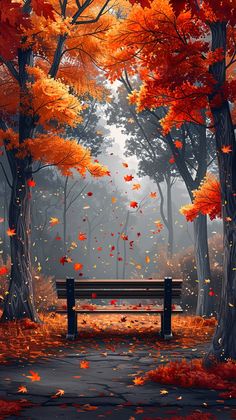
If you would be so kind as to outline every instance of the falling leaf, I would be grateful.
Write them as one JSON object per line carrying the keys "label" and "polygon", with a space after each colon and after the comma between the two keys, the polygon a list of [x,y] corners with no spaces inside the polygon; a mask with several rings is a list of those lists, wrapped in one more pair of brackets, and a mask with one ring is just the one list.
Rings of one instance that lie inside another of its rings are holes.
{"label": "falling leaf", "polygon": [[79,263],[75,263],[74,265],[74,269],[75,271],[79,271],[83,269],[83,264]]}
{"label": "falling leaf", "polygon": [[62,238],[60,236],[56,236],[55,239],[55,240],[60,241]]}
{"label": "falling leaf", "polygon": [[116,305],[117,301],[118,300],[114,299],[110,301],[110,305]]}
{"label": "falling leaf", "polygon": [[55,217],[51,217],[49,223],[51,226],[55,226],[55,225],[59,224],[59,219]]}
{"label": "falling leaf", "polygon": [[26,377],[30,379],[31,379],[32,382],[39,381],[41,380],[41,378],[37,372],[31,370],[29,373],[31,374],[27,376]]}
{"label": "falling leaf", "polygon": [[27,180],[27,185],[30,187],[35,187],[36,186],[36,182],[32,179],[28,179],[30,180]]}
{"label": "falling leaf", "polygon": [[116,197],[112,197],[111,200],[111,201],[114,205],[117,201],[117,198]]}
{"label": "falling leaf", "polygon": [[175,139],[174,144],[176,148],[181,150],[183,147],[183,145],[182,141],[178,140],[176,140]]}
{"label": "falling leaf", "polygon": [[123,164],[122,162],[123,167],[128,168],[128,164],[124,162]]}
{"label": "falling leaf", "polygon": [[133,183],[132,190],[139,190],[141,187],[142,186],[138,183],[134,184]]}
{"label": "falling leaf", "polygon": [[85,233],[80,232],[78,235],[78,239],[81,241],[87,240],[87,237]]}
{"label": "falling leaf", "polygon": [[9,237],[15,236],[16,234],[16,233],[15,229],[13,229],[9,228],[9,230],[8,228],[6,232]]}
{"label": "falling leaf", "polygon": [[130,203],[130,207],[133,208],[138,208],[138,203],[135,201],[131,201]]}
{"label": "falling leaf", "polygon": [[134,384],[137,385],[143,385],[145,382],[143,378],[141,377],[135,377],[133,381]]}
{"label": "falling leaf", "polygon": [[93,191],[92,193],[91,191],[87,193],[88,198],[89,197],[93,196]]}
{"label": "falling leaf", "polygon": [[27,393],[28,391],[26,386],[21,385],[21,386],[18,387],[18,391],[16,392],[21,393]]}
{"label": "falling leaf", "polygon": [[64,266],[65,263],[71,263],[72,261],[72,259],[70,257],[64,256],[60,258],[60,263]]}
{"label": "falling leaf", "polygon": [[174,156],[171,156],[170,160],[169,158],[169,163],[172,164],[176,163],[175,162],[175,160]]}
{"label": "falling leaf", "polygon": [[88,369],[90,367],[90,363],[87,361],[86,360],[82,360],[80,363],[80,368],[83,369]]}
{"label": "falling leaf", "polygon": [[157,193],[155,192],[151,192],[149,195],[150,198],[156,198],[157,197]]}
{"label": "falling leaf", "polygon": [[93,292],[91,295],[92,299],[96,299],[97,298],[97,294]]}
{"label": "falling leaf", "polygon": [[6,266],[2,266],[1,268],[0,266],[0,275],[4,275],[8,273],[8,270]]}
{"label": "falling leaf", "polygon": [[4,222],[4,218],[0,217],[0,223],[3,223]]}
{"label": "falling leaf", "polygon": [[150,263],[150,257],[147,255],[145,258],[145,260],[147,264]]}
{"label": "falling leaf", "polygon": [[132,181],[134,177],[131,175],[126,175],[125,177],[124,175],[124,179],[127,183],[128,182]]}
{"label": "falling leaf", "polygon": [[221,149],[222,153],[227,154],[231,153],[232,151],[232,146],[230,145],[223,145]]}

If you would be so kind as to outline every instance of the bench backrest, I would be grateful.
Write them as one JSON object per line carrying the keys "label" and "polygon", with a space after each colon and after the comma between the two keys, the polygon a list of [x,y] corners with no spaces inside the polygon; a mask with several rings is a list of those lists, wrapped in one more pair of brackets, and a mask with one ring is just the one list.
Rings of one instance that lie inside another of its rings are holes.
{"label": "bench backrest", "polygon": [[71,279],[61,280],[56,280],[56,286],[57,294],[59,299],[66,299],[68,296],[68,289],[74,288],[74,299],[89,299],[93,298],[102,299],[108,299],[112,298],[119,299],[141,299],[139,298],[147,299],[151,298],[158,299],[164,299],[167,291],[171,294],[172,298],[177,299],[181,299],[182,279],[173,279],[168,277],[164,279],[139,279],[125,280],[101,279],[97,280],[85,279],[77,280]]}

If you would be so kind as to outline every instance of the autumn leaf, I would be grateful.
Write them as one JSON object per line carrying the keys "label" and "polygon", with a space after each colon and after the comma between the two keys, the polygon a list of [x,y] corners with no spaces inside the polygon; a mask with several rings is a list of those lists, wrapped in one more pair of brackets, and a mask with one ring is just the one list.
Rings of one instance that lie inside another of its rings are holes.
{"label": "autumn leaf", "polygon": [[110,302],[110,305],[114,305],[115,306],[117,302],[117,300],[116,299],[112,299]]}
{"label": "autumn leaf", "polygon": [[171,164],[174,164],[175,163],[175,159],[173,155],[169,160],[170,165]]}
{"label": "autumn leaf", "polygon": [[175,139],[174,144],[177,149],[182,149],[183,148],[183,144],[180,140],[176,140]]}
{"label": "autumn leaf", "polygon": [[21,386],[18,387],[18,391],[16,392],[21,393],[27,393],[28,391],[26,386],[21,385]]}
{"label": "autumn leaf", "polygon": [[65,263],[71,263],[72,261],[72,259],[71,258],[67,256],[64,256],[60,258],[60,264],[62,264],[64,266]]}
{"label": "autumn leaf", "polygon": [[133,183],[132,190],[139,190],[141,187],[142,186],[138,183],[134,184]]}
{"label": "autumn leaf", "polygon": [[37,372],[31,370],[29,371],[30,375],[26,376],[28,378],[33,382],[42,380],[41,379],[41,378]]}
{"label": "autumn leaf", "polygon": [[147,255],[145,258],[146,263],[149,264],[150,262],[150,257]]}
{"label": "autumn leaf", "polygon": [[128,168],[128,164],[126,163],[122,163],[123,167]]}
{"label": "autumn leaf", "polygon": [[0,275],[6,275],[8,272],[8,270],[6,266],[2,266],[1,268],[0,266]]}
{"label": "autumn leaf", "polygon": [[59,219],[55,217],[51,217],[49,223],[51,226],[55,226],[55,225],[59,224]]}
{"label": "autumn leaf", "polygon": [[160,395],[167,395],[169,393],[166,389],[162,389],[161,391],[160,389]]}
{"label": "autumn leaf", "polygon": [[80,368],[83,369],[87,369],[91,366],[90,365],[89,361],[83,360],[80,362]]}
{"label": "autumn leaf", "polygon": [[31,179],[27,181],[27,185],[30,187],[35,187],[36,186],[36,182],[32,179]]}
{"label": "autumn leaf", "polygon": [[5,219],[1,217],[0,218],[0,223],[3,223]]}
{"label": "autumn leaf", "polygon": [[125,177],[124,175],[124,179],[127,183],[128,182],[132,181],[134,177],[131,175],[126,175]]}
{"label": "autumn leaf", "polygon": [[155,192],[151,192],[149,195],[150,198],[156,198],[157,197],[157,193]]}
{"label": "autumn leaf", "polygon": [[79,263],[75,263],[74,265],[74,269],[75,271],[79,271],[83,269],[83,264]]}
{"label": "autumn leaf", "polygon": [[80,232],[78,236],[78,240],[82,241],[87,240],[87,237],[85,233]]}
{"label": "autumn leaf", "polygon": [[111,200],[112,204],[115,204],[117,202],[117,198],[116,197],[112,197]]}
{"label": "autumn leaf", "polygon": [[9,228],[9,230],[8,228],[6,232],[9,237],[15,236],[16,234],[16,233],[15,229],[13,229]]}
{"label": "autumn leaf", "polygon": [[57,392],[50,398],[57,398],[62,397],[65,393],[66,392],[62,389],[58,389]]}
{"label": "autumn leaf", "polygon": [[135,377],[133,381],[134,385],[139,385],[137,386],[144,385],[145,382],[143,378],[141,377]]}
{"label": "autumn leaf", "polygon": [[44,0],[31,0],[31,5],[34,12],[39,16],[44,16],[46,20],[47,19],[55,20],[54,11],[53,6],[48,1]]}
{"label": "autumn leaf", "polygon": [[222,153],[227,154],[231,153],[232,151],[232,146],[230,145],[223,145],[221,149]]}
{"label": "autumn leaf", "polygon": [[93,192],[88,192],[87,195],[89,197],[93,196]]}
{"label": "autumn leaf", "polygon": [[97,294],[93,292],[91,295],[91,297],[92,299],[96,299],[97,298]]}
{"label": "autumn leaf", "polygon": [[138,208],[138,203],[135,201],[131,201],[130,203],[130,207],[133,208]]}
{"label": "autumn leaf", "polygon": [[60,241],[62,238],[60,236],[56,236],[55,239],[55,240]]}

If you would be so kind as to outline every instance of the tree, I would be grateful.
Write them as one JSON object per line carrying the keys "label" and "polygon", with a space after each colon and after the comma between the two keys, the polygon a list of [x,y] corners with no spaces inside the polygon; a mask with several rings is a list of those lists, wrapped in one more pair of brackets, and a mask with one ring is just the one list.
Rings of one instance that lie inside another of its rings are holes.
{"label": "tree", "polygon": [[87,95],[100,99],[103,95],[102,88],[96,84],[97,69],[94,63],[104,54],[101,40],[113,19],[106,11],[109,0],[97,1],[86,0],[82,5],[79,1],[55,0],[48,1],[22,0],[16,2],[12,0],[2,0],[1,5],[0,20],[1,24],[0,43],[0,84],[2,91],[0,102],[1,117],[0,124],[0,141],[5,150],[12,177],[6,177],[11,190],[11,198],[9,208],[9,226],[8,233],[11,243],[11,259],[12,263],[9,292],[5,300],[2,320],[9,320],[27,317],[38,321],[33,301],[30,249],[31,211],[31,190],[35,185],[33,175],[44,167],[54,165],[65,176],[72,176],[73,169],[83,175],[88,171],[95,177],[104,176],[108,170],[92,160],[90,152],[78,144],[76,140],[63,138],[63,128],[77,126],[82,120],[83,98]]}
{"label": "tree", "polygon": [[[153,174],[156,180],[166,172],[167,190],[170,196],[170,183],[168,179],[168,171],[181,176],[185,184],[191,200],[193,200],[193,196],[192,191],[198,188],[206,173],[208,168],[214,160],[215,156],[215,151],[213,145],[213,136],[204,126],[200,127],[193,123],[186,123],[181,127],[177,129],[173,127],[170,133],[163,133],[161,127],[160,122],[165,114],[165,110],[161,108],[151,110],[147,109],[137,112],[132,104],[127,105],[127,101],[122,98],[121,101],[122,106],[118,106],[119,112],[115,111],[115,115],[118,113],[119,123],[124,125],[129,136],[126,145],[128,154],[132,152],[138,156],[138,160],[144,154],[144,160],[149,162],[148,168],[152,160],[157,171]],[[213,312],[213,299],[209,298],[209,294],[211,275],[208,245],[207,220],[206,215],[200,215],[194,222],[194,240],[195,256],[198,278],[198,298],[196,311],[197,315],[206,316],[210,316]],[[133,90],[126,71],[120,78],[128,93],[131,94]],[[168,207],[170,234],[170,238],[172,242],[171,214],[170,207]],[[124,111],[127,106],[131,117],[127,119]],[[118,98],[123,97],[119,93]],[[168,200],[170,204],[172,200]]]}
{"label": "tree", "polygon": [[236,357],[236,314],[234,305],[236,300],[236,274],[234,269],[236,253],[235,221],[236,189],[236,146],[232,108],[234,103],[236,82],[231,68],[236,61],[235,35],[236,9],[230,0],[186,1],[186,8],[181,1],[181,8],[178,1],[158,1],[154,0],[147,9],[135,4],[128,18],[111,31],[114,47],[110,63],[111,75],[113,79],[120,77],[124,64],[127,72],[138,73],[142,81],[141,88],[130,95],[130,101],[137,105],[138,109],[151,109],[161,106],[165,107],[166,112],[161,122],[164,133],[168,133],[173,126],[181,127],[184,122],[195,122],[200,126],[205,124],[205,111],[209,117],[211,125],[215,133],[221,193],[224,230],[224,276],[218,319],[218,324],[211,348],[206,359],[206,364],[212,363],[212,359],[218,361]]}

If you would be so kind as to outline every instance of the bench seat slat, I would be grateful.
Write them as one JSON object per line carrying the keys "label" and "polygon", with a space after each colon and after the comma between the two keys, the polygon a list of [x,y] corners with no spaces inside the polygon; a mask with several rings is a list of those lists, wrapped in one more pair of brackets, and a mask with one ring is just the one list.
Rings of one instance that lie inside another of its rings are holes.
{"label": "bench seat slat", "polygon": [[[121,288],[121,289],[126,288],[133,288],[140,289],[149,287],[156,288],[164,288],[164,280],[145,280],[147,279],[139,280],[86,280],[75,280],[75,290],[78,288],[85,288],[90,289],[88,288],[94,289],[94,287],[103,289],[104,288],[114,289]],[[172,282],[173,288],[177,288],[177,287],[181,288],[183,283],[181,279],[174,279]],[[56,280],[56,288],[66,288],[66,280]]]}
{"label": "bench seat slat", "polygon": [[[159,292],[150,290],[151,291],[131,291],[133,290],[126,291],[122,290],[118,291],[112,290],[94,290],[92,291],[80,290],[75,292],[75,299],[89,299],[93,298],[98,299],[108,299],[112,298],[119,299],[160,299],[164,298],[164,291]],[[65,299],[67,296],[66,291],[58,290],[58,299]],[[175,291],[175,289],[172,293],[172,298],[177,298],[181,297],[181,291]]]}
{"label": "bench seat slat", "polygon": [[[76,314],[77,313],[86,314],[97,314],[101,313],[102,314],[113,313],[124,314],[122,313],[137,314],[145,314],[149,313],[151,314],[162,313],[163,309],[162,308],[158,309],[111,309],[107,308],[109,309],[93,309],[95,310],[87,309],[75,309]],[[176,307],[178,308],[172,309],[172,313],[180,313],[184,310],[180,307]],[[56,313],[65,314],[67,313],[67,310],[63,309],[58,309],[57,308]]]}

